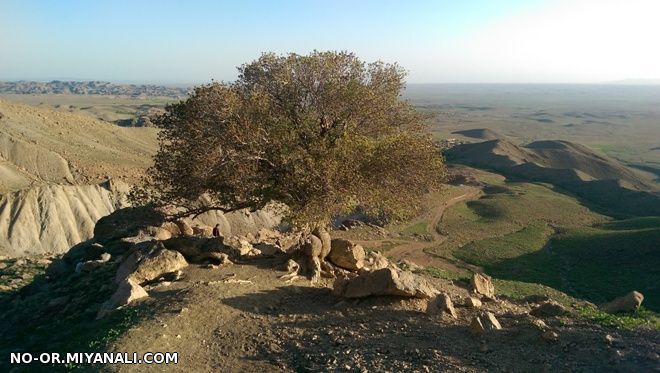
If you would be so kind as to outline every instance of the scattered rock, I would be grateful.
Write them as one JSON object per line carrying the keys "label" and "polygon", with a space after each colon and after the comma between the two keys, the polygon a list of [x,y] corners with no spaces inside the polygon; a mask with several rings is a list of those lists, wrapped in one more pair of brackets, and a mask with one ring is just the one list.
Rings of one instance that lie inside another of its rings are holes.
{"label": "scattered rock", "polygon": [[193,233],[193,234],[197,236],[208,237],[212,237],[213,235],[213,228],[207,225],[202,225],[198,224],[192,227]]}
{"label": "scattered rock", "polygon": [[224,283],[233,284],[253,284],[253,282],[249,280],[237,279],[231,278],[223,281]]}
{"label": "scattered rock", "polygon": [[639,292],[633,291],[625,295],[615,299],[605,304],[600,307],[603,311],[608,313],[631,312],[636,311],[640,306],[644,300],[644,296]]}
{"label": "scattered rock", "polygon": [[478,298],[472,297],[467,297],[464,303],[465,306],[471,308],[479,308],[482,306],[482,302]]}
{"label": "scattered rock", "polygon": [[378,252],[373,251],[369,253],[369,268],[372,272],[373,271],[389,267],[389,260],[384,256]]}
{"label": "scattered rock", "polygon": [[364,267],[365,252],[362,246],[345,239],[333,239],[331,242],[331,250],[328,256],[329,261],[338,266],[345,269],[356,271]]}
{"label": "scattered rock", "polygon": [[0,262],[0,270],[7,268],[7,264],[2,262]]}
{"label": "scattered rock", "polygon": [[233,264],[233,263],[230,259],[228,254],[225,253],[211,252],[207,255],[207,259],[211,260],[219,265],[226,265]]}
{"label": "scattered rock", "polygon": [[541,338],[546,341],[551,342],[557,342],[559,339],[559,335],[555,331],[549,330],[541,334]]}
{"label": "scattered rock", "polygon": [[148,297],[148,293],[138,284],[132,278],[128,278],[121,281],[116,291],[110,299],[110,300],[104,303],[97,315],[97,319],[103,318],[105,316],[114,309],[128,305],[134,301],[143,298]]}
{"label": "scattered rock", "polygon": [[445,293],[440,293],[433,299],[429,302],[426,311],[427,314],[432,316],[435,315],[443,315],[447,314],[453,318],[457,318],[457,314],[452,301],[449,295]]}
{"label": "scattered rock", "polygon": [[188,264],[182,254],[176,251],[166,249],[159,240],[155,244],[151,243],[145,247],[139,247],[124,260],[119,267],[115,278],[115,282],[120,283],[129,277],[139,284],[156,279],[164,274],[177,271],[187,266]]}
{"label": "scattered rock", "polygon": [[285,270],[289,273],[296,272],[299,270],[299,266],[300,267],[298,263],[291,259],[288,259],[286,263],[285,264]]}
{"label": "scattered rock", "polygon": [[233,236],[224,242],[227,246],[235,251],[238,256],[255,256],[257,251],[253,246],[247,239],[243,237]]}
{"label": "scattered rock", "polygon": [[550,301],[543,303],[529,312],[530,315],[537,317],[550,317],[561,316],[569,314],[568,310],[565,307],[558,303],[553,301]]}
{"label": "scattered rock", "polygon": [[484,274],[478,273],[474,273],[471,280],[471,289],[474,293],[483,295],[489,298],[495,298],[495,290],[492,281],[491,277]]}
{"label": "scattered rock", "polygon": [[439,293],[429,282],[422,277],[407,271],[397,271],[390,268],[385,268],[372,272],[365,273],[351,279],[339,278],[335,281],[334,286],[333,293],[338,296],[349,298],[361,298],[376,295],[392,295],[408,297],[425,298],[430,298]]}
{"label": "scattered rock", "polygon": [[485,332],[502,329],[502,328],[499,322],[496,318],[495,315],[490,312],[482,312],[482,313],[474,317],[470,325],[470,329],[473,334],[480,335]]}
{"label": "scattered rock", "polygon": [[182,235],[187,236],[191,236],[195,233],[194,232],[191,226],[184,220],[178,219],[175,223],[179,230],[181,234]]}
{"label": "scattered rock", "polygon": [[402,267],[411,271],[418,271],[423,269],[423,267],[412,262],[406,259],[404,259],[399,262]]}
{"label": "scattered rock", "polygon": [[159,241],[167,240],[171,238],[172,238],[172,233],[168,230],[161,227],[155,229],[155,231],[153,235],[156,240],[161,240]]}
{"label": "scattered rock", "polygon": [[262,256],[274,256],[279,254],[283,251],[277,246],[273,244],[263,243],[256,243],[258,244],[254,245],[256,250],[258,250]]}
{"label": "scattered rock", "polygon": [[86,272],[90,272],[100,267],[111,259],[111,255],[108,253],[102,253],[99,260],[91,260],[77,263],[75,270],[76,273]]}
{"label": "scattered rock", "polygon": [[534,318],[532,318],[531,322],[533,326],[541,331],[545,331],[549,329],[546,323],[542,320]]}

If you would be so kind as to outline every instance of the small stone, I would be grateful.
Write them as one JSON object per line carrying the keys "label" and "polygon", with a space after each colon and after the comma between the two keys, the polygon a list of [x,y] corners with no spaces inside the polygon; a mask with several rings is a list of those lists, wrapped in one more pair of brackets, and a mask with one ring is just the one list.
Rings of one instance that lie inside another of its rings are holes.
{"label": "small stone", "polygon": [[490,312],[482,312],[479,316],[475,316],[472,320],[470,325],[470,329],[472,333],[478,335],[482,334],[487,331],[500,330],[502,328],[499,322],[496,318],[495,315]]}
{"label": "small stone", "polygon": [[464,303],[466,307],[473,308],[479,308],[482,306],[482,302],[478,298],[472,297],[468,297]]}
{"label": "small stone", "polygon": [[600,309],[608,313],[631,312],[636,311],[640,306],[644,299],[644,295],[636,291],[633,291],[623,296],[618,298],[617,298],[601,306]]}
{"label": "small stone", "polygon": [[530,311],[530,315],[538,317],[550,317],[567,315],[569,313],[567,309],[560,304],[553,301],[549,301],[544,303]]}
{"label": "small stone", "polygon": [[432,316],[435,315],[448,315],[456,320],[457,314],[452,301],[449,295],[445,293],[441,293],[429,302],[426,311],[427,314]]}
{"label": "small stone", "polygon": [[557,342],[559,339],[559,335],[555,331],[549,330],[548,330],[541,335],[542,339],[543,339],[549,342]]}
{"label": "small stone", "polygon": [[548,328],[547,324],[542,320],[538,319],[533,319],[531,322],[536,328],[542,331],[546,331]]}

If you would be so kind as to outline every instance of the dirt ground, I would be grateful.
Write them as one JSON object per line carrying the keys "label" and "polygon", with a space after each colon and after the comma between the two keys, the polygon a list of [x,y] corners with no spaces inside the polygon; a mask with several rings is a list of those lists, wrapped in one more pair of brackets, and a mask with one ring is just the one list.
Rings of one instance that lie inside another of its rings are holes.
{"label": "dirt ground", "polygon": [[[168,286],[160,285],[150,291],[147,301],[154,314],[126,333],[111,346],[111,350],[125,352],[167,351],[180,353],[178,365],[116,365],[103,367],[104,371],[119,372],[149,371],[222,372],[301,372],[324,371],[369,372],[425,372],[534,371],[543,372],[566,371],[626,371],[647,372],[660,371],[660,335],[655,331],[638,329],[631,331],[609,329],[570,317],[546,318],[546,324],[559,334],[559,341],[551,342],[544,340],[528,313],[533,304],[502,299],[485,303],[481,310],[489,310],[495,314],[504,329],[473,337],[469,329],[470,320],[479,310],[461,306],[462,300],[470,294],[463,284],[440,279],[430,279],[438,288],[450,294],[459,315],[458,319],[429,317],[423,311],[426,305],[424,300],[381,297],[348,301],[336,298],[331,294],[330,279],[313,287],[305,279],[289,285],[278,279],[284,272],[274,270],[277,259],[262,259],[213,269],[192,265],[185,270],[185,278]],[[610,345],[605,339],[608,334],[614,338]],[[251,281],[239,284],[234,280]]]}

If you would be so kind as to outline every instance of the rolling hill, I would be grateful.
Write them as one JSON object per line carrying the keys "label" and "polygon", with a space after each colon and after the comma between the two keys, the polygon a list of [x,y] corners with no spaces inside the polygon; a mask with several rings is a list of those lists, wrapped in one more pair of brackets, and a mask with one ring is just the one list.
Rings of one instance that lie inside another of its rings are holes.
{"label": "rolling hill", "polygon": [[627,216],[660,215],[660,198],[658,185],[615,160],[601,155],[582,145],[566,141],[554,140],[535,141],[525,146],[520,146],[503,139],[495,139],[486,141],[459,145],[446,152],[447,159],[454,162],[496,171],[508,177],[547,183],[577,196],[603,211],[611,214]]}

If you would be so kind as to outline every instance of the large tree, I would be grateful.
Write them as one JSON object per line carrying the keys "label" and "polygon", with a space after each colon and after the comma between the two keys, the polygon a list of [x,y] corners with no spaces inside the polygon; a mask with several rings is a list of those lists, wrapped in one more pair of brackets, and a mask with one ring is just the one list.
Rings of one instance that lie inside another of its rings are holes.
{"label": "large tree", "polygon": [[214,209],[226,212],[244,208],[259,209],[271,202],[283,203],[295,223],[325,224],[334,216],[358,207],[400,218],[414,212],[424,194],[439,187],[446,173],[439,152],[424,127],[425,118],[401,97],[406,72],[397,65],[378,62],[366,64],[349,52],[314,52],[308,55],[291,54],[283,56],[268,53],[253,62],[239,67],[239,78],[233,83],[214,83],[196,87],[187,100],[167,106],[166,113],[155,120],[160,129],[160,149],[146,178],[152,203],[180,206],[188,215]]}

